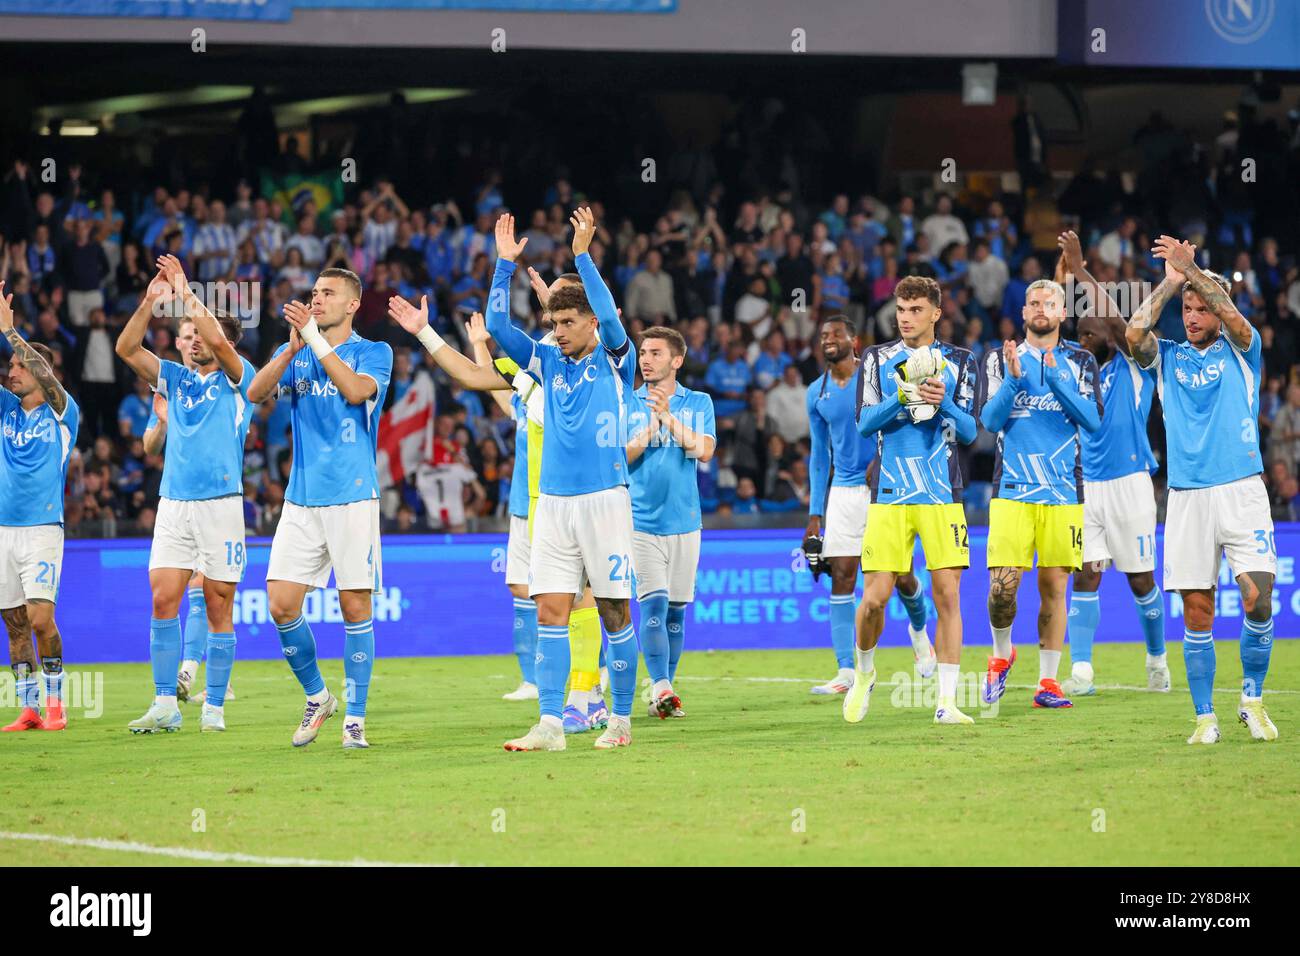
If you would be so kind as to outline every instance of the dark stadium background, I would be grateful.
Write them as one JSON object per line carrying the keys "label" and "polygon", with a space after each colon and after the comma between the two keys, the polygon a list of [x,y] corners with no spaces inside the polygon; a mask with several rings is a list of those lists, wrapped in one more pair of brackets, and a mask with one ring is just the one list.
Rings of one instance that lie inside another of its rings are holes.
{"label": "dark stadium background", "polygon": [[[1291,520],[1300,506],[1300,387],[1293,394],[1300,238],[1300,87],[1294,70],[1200,69],[1183,46],[1137,41],[1184,7],[1152,2],[1121,16],[1115,4],[1093,3],[1079,24],[1073,5],[1017,2],[990,11],[928,0],[899,23],[900,4],[819,4],[713,37],[692,37],[717,4],[681,2],[672,14],[551,17],[543,36],[526,13],[386,11],[297,11],[292,24],[0,16],[9,36],[42,36],[0,44],[0,78],[8,100],[0,119],[0,223],[10,290],[20,280],[9,252],[34,234],[36,196],[48,189],[57,203],[53,222],[77,200],[93,214],[103,189],[113,189],[128,238],[150,213],[158,190],[230,200],[241,177],[261,195],[264,174],[336,172],[345,156],[357,160],[358,180],[343,187],[348,206],[385,177],[412,212],[453,200],[469,223],[489,171],[500,171],[500,196],[524,227],[560,177],[572,184],[574,196],[601,203],[609,232],[649,236],[670,206],[700,215],[712,203],[727,242],[721,299],[667,244],[680,328],[702,314],[710,341],[733,322],[745,270],[734,224],[745,200],[786,201],[807,244],[814,222],[843,193],[854,211],[871,196],[886,223],[910,196],[919,226],[945,191],[972,240],[990,201],[1000,201],[1019,238],[1005,252],[1013,289],[988,309],[973,302],[960,268],[937,267],[953,309],[946,330],[963,342],[974,317],[982,320],[981,348],[996,338],[1003,309],[1015,316],[1015,279],[1031,254],[1052,274],[1052,235],[1066,225],[1079,229],[1095,268],[1099,241],[1133,216],[1135,253],[1117,269],[1141,282],[1157,274],[1143,240],[1200,222],[1213,268],[1242,273],[1233,294],[1265,334],[1266,379],[1260,422],[1276,519]],[[132,406],[133,381],[119,363],[112,384],[87,390],[80,381],[85,331],[75,327],[65,294],[77,283],[56,228],[56,269],[42,290],[18,303],[24,332],[57,348],[68,387],[89,399],[69,486],[69,535],[93,537],[149,533],[161,461],[144,454],[118,426],[118,402]],[[798,426],[751,413],[723,416],[722,453],[700,483],[712,527],[803,524],[807,511],[806,440]],[[478,476],[469,530],[501,530],[514,434],[490,403],[452,393],[436,375],[438,412],[454,414],[439,460],[465,458]],[[272,533],[281,504],[285,439],[264,416],[250,439],[246,472],[248,528]],[[886,337],[889,296],[874,280],[883,260],[867,249],[860,269],[846,265],[850,315],[863,321],[863,343]],[[262,261],[260,321],[247,350],[259,362],[285,337],[277,265]],[[819,315],[842,310],[808,292],[814,306],[781,350],[798,369],[797,388],[821,371],[806,334]],[[385,500],[386,523],[392,531],[437,530],[409,480]],[[982,521],[991,469],[991,439],[983,434],[966,460],[969,516]],[[610,248],[602,265],[635,330],[659,319],[627,310],[627,280],[645,264]],[[415,263],[404,290],[434,289],[443,331],[454,330],[456,273],[440,288]],[[989,105],[963,105],[963,75],[971,64],[995,69],[996,99]],[[364,334],[390,339],[424,376],[420,351],[380,313]],[[131,295],[113,295],[117,274],[103,277],[109,335],[125,320]],[[1086,52],[1089,23],[1109,25],[1117,65]],[[68,177],[39,183],[40,163],[48,157],[62,173],[79,163],[81,196],[70,197]],[[776,310],[790,302],[778,279],[808,271],[775,263],[767,294]],[[910,256],[899,248],[899,273],[933,270],[940,248]],[[716,346],[686,369],[686,381],[699,384]],[[1028,156],[1029,129],[1042,137],[1045,164]],[[715,42],[741,52],[665,53]],[[100,41],[58,42],[59,31],[93,32]],[[1182,337],[1175,308],[1161,319],[1164,334]],[[504,24],[507,52],[491,51],[493,24]],[[1284,4],[1272,33],[1297,29]],[[190,30],[206,28],[206,51],[192,51]],[[385,46],[350,46],[352,35],[383,37]],[[1240,158],[1255,160],[1255,181],[1241,182]],[[943,14],[928,33],[915,22],[927,11]],[[1241,47],[1239,63],[1265,62],[1264,53]],[[796,29],[806,30],[807,53],[791,51]],[[14,174],[15,158],[31,164],[25,185]],[[656,182],[641,179],[646,158],[655,161]],[[1152,438],[1162,445],[1158,410],[1152,414]],[[951,159],[956,181],[939,180]]]}

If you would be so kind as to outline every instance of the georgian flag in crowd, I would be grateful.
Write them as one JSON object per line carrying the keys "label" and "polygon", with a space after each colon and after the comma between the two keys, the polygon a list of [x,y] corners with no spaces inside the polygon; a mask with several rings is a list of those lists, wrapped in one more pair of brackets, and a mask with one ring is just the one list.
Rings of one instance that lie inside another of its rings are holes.
{"label": "georgian flag in crowd", "polygon": [[430,459],[433,450],[434,390],[432,379],[427,373],[416,376],[414,381],[403,397],[381,416],[378,435],[377,468],[381,486],[386,489],[400,484],[405,476],[414,476],[421,462]]}

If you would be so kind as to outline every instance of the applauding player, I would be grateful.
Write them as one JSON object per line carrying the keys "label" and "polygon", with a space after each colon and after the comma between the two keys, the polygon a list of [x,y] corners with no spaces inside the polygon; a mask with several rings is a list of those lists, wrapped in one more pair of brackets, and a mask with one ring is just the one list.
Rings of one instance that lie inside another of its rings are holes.
{"label": "applauding player", "polygon": [[371,596],[382,588],[378,479],[376,461],[378,423],[392,371],[393,353],[388,343],[367,341],[353,331],[353,321],[360,304],[361,280],[347,269],[327,268],[318,275],[308,306],[294,300],[284,307],[292,335],[254,379],[249,396],[259,402],[278,390],[291,404],[292,466],[283,513],[273,541],[267,575],[268,599],[286,659],[307,696],[303,715],[291,741],[295,747],[314,741],[323,722],[335,713],[339,701],[328,689],[317,662],[315,638],[301,610],[307,590],[327,587],[332,569],[345,625],[344,658],[346,705],[342,744],[345,749],[369,747],[363,731],[375,646]]}
{"label": "applauding player", "polygon": [[700,552],[701,514],[695,462],[708,463],[716,448],[716,426],[712,398],[679,384],[675,375],[685,360],[686,344],[680,332],[656,325],[644,332],[639,349],[639,363],[644,384],[636,393],[643,407],[629,416],[627,452],[633,514],[633,561],[642,616],[641,645],[651,680],[650,715],[662,718],[686,716],[672,684],[683,649],[686,605],[693,601]]}
{"label": "applauding player", "polygon": [[[1195,265],[1195,246],[1161,235],[1152,252],[1166,262],[1166,277],[1129,323],[1127,341],[1140,365],[1156,370],[1167,435],[1169,491],[1167,505],[1164,570],[1164,588],[1181,593],[1185,624],[1184,657],[1197,723],[1189,744],[1214,744],[1221,738],[1212,700],[1216,661],[1213,639],[1214,599],[1221,553],[1226,555],[1239,584],[1246,615],[1239,643],[1243,680],[1238,716],[1256,740],[1277,740],[1278,732],[1263,707],[1262,694],[1273,642],[1272,593],[1277,561],[1269,498],[1261,478],[1262,467],[1257,427],[1262,369],[1260,335],[1233,304],[1227,279]],[[1157,338],[1151,331],[1165,302],[1181,289],[1186,343]]]}
{"label": "applauding player", "polygon": [[[27,343],[15,328],[11,294],[6,296],[0,280],[0,331],[14,351],[9,363],[9,389],[0,388],[0,424],[3,428],[0,466],[0,613],[8,631],[11,662],[21,711],[16,721],[4,727],[3,731],[63,730],[67,722],[62,697],[62,640],[54,615],[61,577],[64,536],[63,501],[67,464],[78,433],[80,409],[55,376],[52,353],[43,345]],[[41,720],[37,671],[44,671],[47,711]]]}
{"label": "applauding player", "polygon": [[571,220],[574,228],[573,249],[583,288],[563,287],[552,294],[547,306],[554,323],[555,346],[540,344],[512,325],[508,313],[509,288],[517,257],[528,241],[515,239],[512,216],[502,215],[495,230],[499,257],[488,302],[487,328],[504,351],[544,388],[545,427],[539,497],[535,514],[530,571],[530,593],[538,605],[537,676],[541,719],[527,734],[504,744],[509,751],[565,749],[562,719],[565,683],[570,667],[568,624],[574,595],[589,578],[610,643],[613,714],[595,746],[606,750],[631,743],[631,709],[636,687],[637,648],[629,614],[633,517],[627,485],[627,458],[621,432],[634,377],[635,355],[611,296],[587,251],[595,232],[594,218],[588,209],[578,209]]}
{"label": "applauding player", "polygon": [[988,554],[990,574],[989,610],[994,645],[983,692],[986,703],[996,702],[1004,695],[1008,673],[1016,658],[1010,635],[1021,576],[1038,559],[1040,674],[1032,705],[1054,709],[1072,706],[1056,679],[1066,631],[1066,595],[1070,573],[1081,569],[1083,550],[1083,498],[1080,429],[1094,433],[1100,426],[1101,406],[1095,357],[1076,344],[1060,341],[1060,327],[1065,311],[1065,290],[1056,282],[1043,279],[1028,286],[1023,314],[1027,339],[1019,345],[1009,341],[986,357],[981,378],[981,422],[997,436],[994,475],[994,497],[990,504]]}
{"label": "applauding player", "polygon": [[1136,606],[1147,649],[1148,689],[1165,693],[1171,688],[1164,641],[1163,597],[1154,580],[1156,509],[1151,473],[1158,467],[1147,436],[1147,422],[1155,389],[1155,374],[1137,367],[1125,338],[1125,323],[1117,305],[1086,269],[1077,235],[1072,230],[1058,237],[1064,270],[1086,289],[1092,312],[1078,320],[1079,344],[1091,353],[1099,365],[1099,386],[1104,406],[1099,430],[1080,433],[1084,486],[1084,567],[1075,574],[1068,621],[1072,675],[1061,685],[1069,697],[1095,694],[1092,646],[1100,618],[1099,587],[1102,573],[1110,563],[1126,575]]}
{"label": "applauding player", "polygon": [[[242,473],[244,443],[252,417],[247,394],[255,371],[234,349],[242,331],[236,319],[214,317],[190,289],[178,259],[165,255],[159,262],[160,271],[117,341],[116,352],[142,380],[168,397],[170,425],[167,434],[160,502],[152,544],[149,569],[153,603],[150,649],[155,688],[154,702],[143,715],[127,725],[132,734],[178,731],[182,720],[177,704],[177,681],[183,646],[178,607],[196,570],[204,576],[204,601],[208,618],[207,690],[200,720],[201,731],[225,731],[224,700],[234,660],[233,600],[245,567]],[[168,301],[180,302],[198,334],[190,346],[194,368],[159,358],[142,344],[156,306]]]}
{"label": "applauding player", "polygon": [[[858,396],[858,362],[849,318],[834,314],[821,321],[820,342],[827,370],[808,386],[806,397],[811,443],[809,477],[810,498],[809,519],[805,534],[805,552],[811,565],[816,560],[831,574],[830,618],[831,640],[838,667],[836,678],[811,688],[811,693],[821,695],[847,693],[854,680],[855,593],[870,500],[868,472],[875,455],[879,436],[859,434],[857,420]],[[933,676],[936,660],[926,629],[926,606],[921,584],[909,568],[897,577],[896,592],[906,608],[918,674],[923,678]],[[820,540],[820,551],[810,553],[807,548],[813,540]]]}
{"label": "applauding player", "polygon": [[911,568],[915,539],[919,536],[931,575],[937,616],[936,644],[939,678],[935,723],[956,724],[974,723],[956,705],[962,635],[959,590],[961,571],[970,565],[967,526],[962,504],[954,501],[954,488],[961,486],[954,442],[972,443],[978,430],[972,413],[975,394],[975,363],[968,349],[936,345],[934,330],[940,316],[941,289],[933,279],[911,275],[901,280],[895,291],[900,339],[865,350],[859,375],[858,428],[863,436],[879,435],[879,467],[874,477],[861,558],[866,581],[857,614],[856,675],[843,703],[844,720],[855,724],[865,718],[876,678],[874,651],[883,630],[885,605],[898,577]]}

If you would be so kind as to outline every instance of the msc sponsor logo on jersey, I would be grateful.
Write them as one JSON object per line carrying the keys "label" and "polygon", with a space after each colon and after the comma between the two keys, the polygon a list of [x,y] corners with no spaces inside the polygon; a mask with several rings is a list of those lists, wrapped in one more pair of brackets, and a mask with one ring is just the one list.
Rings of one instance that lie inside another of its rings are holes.
{"label": "msc sponsor logo on jersey", "polygon": [[[1217,382],[1222,376],[1227,360],[1220,359],[1219,361],[1205,366],[1198,372],[1189,373],[1181,367],[1177,367],[1175,371],[1175,377],[1178,383],[1186,387],[1195,388],[1203,387]],[[1177,359],[1182,362],[1186,357],[1180,354]]]}
{"label": "msc sponsor logo on jersey", "polygon": [[13,413],[4,421],[3,432],[4,438],[9,441],[17,448],[21,448],[33,442],[38,441],[52,442],[54,438],[54,430],[55,422],[51,419],[44,419],[29,428],[23,429],[16,426],[17,413]]}
{"label": "msc sponsor logo on jersey", "polygon": [[216,401],[220,394],[220,387],[216,382],[197,394],[184,394],[178,387],[174,400],[183,408],[190,410],[206,401]]}
{"label": "msc sponsor logo on jersey", "polygon": [[596,381],[598,373],[596,367],[592,364],[588,363],[577,381],[571,384],[567,381],[562,373],[557,373],[553,376],[551,384],[552,391],[570,394],[584,383]]}

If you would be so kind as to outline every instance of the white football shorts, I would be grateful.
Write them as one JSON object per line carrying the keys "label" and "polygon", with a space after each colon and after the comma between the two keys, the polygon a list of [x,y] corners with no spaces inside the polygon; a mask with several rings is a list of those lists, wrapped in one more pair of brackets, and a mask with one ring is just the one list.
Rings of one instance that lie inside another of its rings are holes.
{"label": "white football shorts", "polygon": [[687,603],[693,601],[701,546],[701,534],[700,530],[676,535],[655,535],[633,530],[633,565],[636,581],[637,599],[642,600],[654,591],[667,591],[669,603]]}
{"label": "white football shorts", "polygon": [[159,502],[150,554],[149,569],[174,568],[190,570],[213,580],[237,583],[242,580],[246,564],[243,498],[237,494],[218,498],[194,501],[186,501],[163,498]]}
{"label": "white football shorts", "polygon": [[631,595],[633,535],[630,495],[625,485],[581,495],[567,496],[540,495],[534,514],[530,569],[530,596],[552,593],[581,593],[584,575],[589,579],[594,595],[599,598],[629,599]]}
{"label": "white football shorts", "polygon": [[531,556],[531,543],[529,539],[527,518],[511,515],[510,520],[506,559],[506,585],[527,585],[529,581],[529,571]]}
{"label": "white football shorts", "polygon": [[338,505],[305,507],[286,501],[273,541],[266,580],[285,580],[317,588],[327,587],[332,569],[336,586],[339,590],[367,590],[378,594],[382,588],[382,572],[380,534],[380,511],[378,498]]}
{"label": "white football shorts", "polygon": [[1169,490],[1165,528],[1163,581],[1165,590],[1194,590],[1213,588],[1217,582],[1221,555],[1226,555],[1234,576],[1253,571],[1276,574],[1276,546],[1268,495],[1260,475],[1254,475],[1225,484],[1199,489]]}
{"label": "white football shorts", "polygon": [[859,560],[862,554],[870,496],[869,488],[865,484],[858,486],[830,486],[823,521],[823,534],[822,557],[852,557]]}
{"label": "white football shorts", "polygon": [[35,601],[56,603],[61,576],[64,539],[64,529],[58,525],[41,525],[37,526],[0,526],[0,609],[8,610]]}
{"label": "white football shorts", "polygon": [[1155,567],[1156,505],[1153,486],[1149,473],[1142,471],[1105,481],[1084,481],[1084,531],[1083,560],[1085,564],[1111,561],[1115,569],[1127,574],[1152,571]]}

